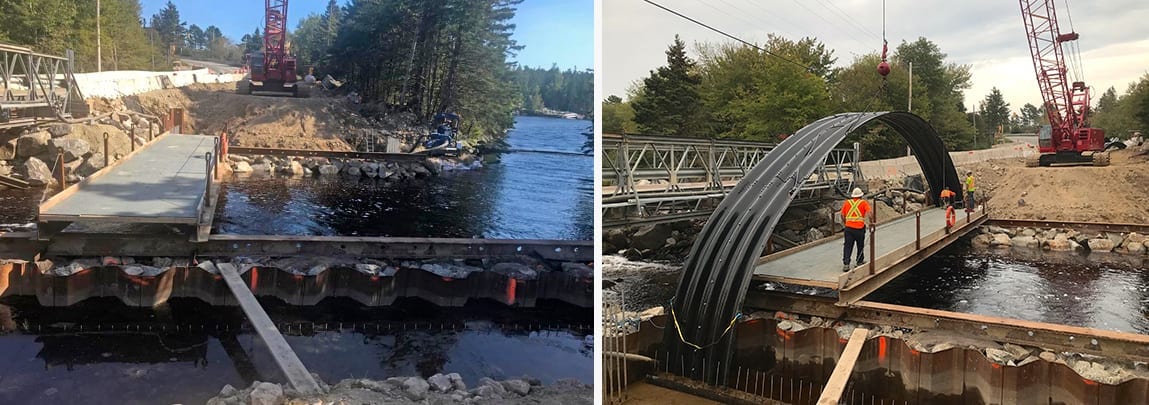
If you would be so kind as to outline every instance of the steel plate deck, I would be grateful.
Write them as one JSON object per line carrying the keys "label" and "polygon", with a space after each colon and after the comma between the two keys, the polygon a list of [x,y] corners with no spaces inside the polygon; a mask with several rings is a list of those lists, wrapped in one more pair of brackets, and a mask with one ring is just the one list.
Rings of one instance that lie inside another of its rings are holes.
{"label": "steel plate deck", "polygon": [[[810,285],[823,285],[829,288],[836,288],[839,276],[843,273],[841,263],[843,247],[840,234],[836,241],[824,243],[759,264],[755,271],[755,278],[794,281],[801,283],[802,280],[811,281]],[[913,244],[916,236],[915,227],[915,216],[910,215],[888,222],[879,224],[876,231],[875,252],[878,258],[909,244]],[[930,208],[921,212],[921,235],[924,236],[945,228],[945,211],[940,208]],[[876,258],[870,257],[869,242],[870,235],[867,230],[867,240],[864,249],[867,262]],[[959,224],[965,221],[965,213],[958,209]],[[851,266],[856,256],[856,250],[851,256]]]}
{"label": "steel plate deck", "polygon": [[149,218],[167,218],[172,223],[196,223],[199,203],[204,194],[207,171],[204,160],[204,155],[214,149],[215,136],[170,134],[163,136],[114,167],[109,172],[80,185],[74,194],[48,207],[41,209],[41,216],[56,219],[71,217],[80,222],[86,217],[115,217],[127,222]]}

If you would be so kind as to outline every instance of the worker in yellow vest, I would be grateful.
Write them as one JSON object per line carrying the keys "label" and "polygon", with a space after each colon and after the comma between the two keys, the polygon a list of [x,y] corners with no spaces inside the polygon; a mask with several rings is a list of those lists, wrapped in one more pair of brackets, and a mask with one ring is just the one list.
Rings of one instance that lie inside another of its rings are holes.
{"label": "worker in yellow vest", "polygon": [[851,198],[844,203],[841,209],[841,213],[844,221],[844,235],[843,272],[850,270],[849,261],[853,248],[857,247],[856,265],[860,266],[864,261],[865,227],[865,218],[869,213],[871,208],[868,202],[862,198],[864,194],[860,188],[854,188],[851,194]]}
{"label": "worker in yellow vest", "polygon": [[965,198],[967,202],[965,208],[966,212],[973,212],[976,207],[975,193],[976,189],[975,181],[972,170],[967,172],[967,177],[964,184]]}

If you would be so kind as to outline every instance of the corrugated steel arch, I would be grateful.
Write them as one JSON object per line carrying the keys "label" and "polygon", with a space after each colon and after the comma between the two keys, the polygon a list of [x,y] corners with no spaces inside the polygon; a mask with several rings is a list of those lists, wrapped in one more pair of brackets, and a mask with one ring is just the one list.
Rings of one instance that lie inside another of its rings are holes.
{"label": "corrugated steel arch", "polygon": [[[733,351],[733,331],[725,333],[731,321],[740,311],[758,259],[780,217],[786,210],[804,180],[822,165],[826,156],[851,132],[873,121],[882,123],[903,136],[915,154],[931,191],[947,186],[961,196],[960,181],[944,144],[932,126],[920,117],[908,112],[858,112],[839,114],[821,119],[801,129],[778,145],[766,158],[752,169],[722,201],[699,234],[686,262],[671,307],[676,325],[666,328],[665,341],[669,358],[686,362],[678,368],[686,377],[721,382],[726,380],[725,372],[716,378],[716,364],[729,364]],[[704,347],[699,350],[681,340]],[[681,327],[682,340],[676,327]]]}

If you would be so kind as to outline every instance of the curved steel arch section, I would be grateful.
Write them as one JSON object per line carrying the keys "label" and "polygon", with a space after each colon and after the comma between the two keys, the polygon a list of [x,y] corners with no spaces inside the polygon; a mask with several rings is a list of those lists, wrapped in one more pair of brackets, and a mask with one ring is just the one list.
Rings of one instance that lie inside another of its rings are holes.
{"label": "curved steel arch section", "polygon": [[684,267],[671,308],[674,327],[667,327],[664,341],[668,350],[668,359],[680,359],[679,372],[688,378],[726,382],[726,370],[715,365],[729,364],[734,350],[732,321],[739,313],[758,260],[773,229],[803,183],[823,162],[828,153],[853,131],[871,122],[880,122],[903,136],[915,154],[931,191],[947,186],[961,195],[960,181],[944,144],[932,126],[916,115],[906,112],[855,112],[826,117],[804,127],[783,141],[743,178],[713,213],[696,240]]}

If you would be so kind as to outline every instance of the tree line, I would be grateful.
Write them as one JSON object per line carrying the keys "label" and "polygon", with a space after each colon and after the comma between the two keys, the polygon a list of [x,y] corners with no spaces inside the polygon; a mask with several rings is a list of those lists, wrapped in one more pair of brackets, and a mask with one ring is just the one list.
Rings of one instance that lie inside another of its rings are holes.
{"label": "tree line", "polygon": [[[168,70],[172,59],[179,55],[192,56],[229,62],[240,62],[244,51],[214,26],[201,27],[182,20],[175,5],[169,0],[159,12],[147,18],[143,18],[140,0],[100,0],[99,26],[102,70]],[[0,0],[0,41],[30,48],[40,53],[64,55],[67,49],[75,50],[77,72],[97,71],[96,0]]]}
{"label": "tree line", "polygon": [[560,70],[556,65],[548,69],[527,67],[519,67],[514,70],[515,82],[519,88],[522,99],[521,108],[526,111],[540,111],[544,109],[571,112],[587,115],[593,113],[594,72],[590,70],[578,70],[574,69]]}
{"label": "tree line", "polygon": [[[438,112],[453,111],[463,116],[464,135],[500,135],[514,124],[514,112],[525,106],[523,93],[517,84],[524,69],[515,67],[507,59],[523,48],[511,38],[515,8],[523,0],[447,0],[431,2],[416,0],[383,1],[353,0],[339,8],[333,0],[324,13],[310,15],[300,22],[292,37],[293,47],[303,67],[314,67],[318,73],[347,79],[348,85],[366,100],[385,107],[389,112],[411,112],[418,122],[429,122]],[[564,93],[564,85],[559,85],[556,92],[540,97],[553,97],[553,108],[572,106],[583,108]],[[571,86],[588,82],[584,76],[560,74],[563,81],[572,80]],[[591,95],[581,106],[593,103]]]}
{"label": "tree line", "polygon": [[[750,46],[706,43],[697,45],[698,60],[686,56],[686,45],[677,35],[666,51],[667,63],[630,87],[625,99],[614,94],[602,101],[603,131],[755,140],[775,143],[817,119],[839,112],[906,110],[909,106],[909,63],[913,63],[913,90],[912,112],[928,120],[951,150],[989,147],[1000,125],[1001,132],[1032,132],[1045,121],[1042,109],[1028,103],[1015,114],[996,87],[969,112],[963,101],[971,79],[969,66],[946,62],[946,56],[936,44],[924,38],[896,45],[889,60],[893,70],[885,79],[875,72],[881,56],[874,54],[861,55],[845,67],[835,67],[834,53],[814,38],[793,40],[770,34],[760,50]],[[1134,106],[1149,92],[1149,85],[1131,85],[1127,95],[1119,98],[1112,89],[1102,97],[1092,123],[1113,126],[1108,132],[1115,135],[1132,122]],[[905,143],[898,135],[877,124],[853,133],[845,142],[860,142],[869,157],[882,158],[905,155]]]}

